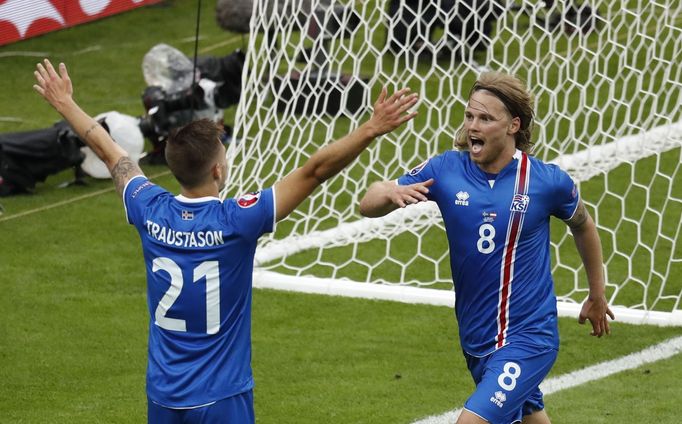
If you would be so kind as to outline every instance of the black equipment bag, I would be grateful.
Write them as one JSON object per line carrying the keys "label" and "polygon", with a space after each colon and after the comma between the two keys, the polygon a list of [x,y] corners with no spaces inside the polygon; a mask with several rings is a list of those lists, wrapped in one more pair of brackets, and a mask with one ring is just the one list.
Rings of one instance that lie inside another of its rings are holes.
{"label": "black equipment bag", "polygon": [[50,128],[21,132],[0,134],[0,196],[7,196],[20,193],[32,193],[37,182],[43,182],[48,176],[72,167],[77,167],[82,163],[84,156],[80,149],[84,145],[65,121],[60,121]]}

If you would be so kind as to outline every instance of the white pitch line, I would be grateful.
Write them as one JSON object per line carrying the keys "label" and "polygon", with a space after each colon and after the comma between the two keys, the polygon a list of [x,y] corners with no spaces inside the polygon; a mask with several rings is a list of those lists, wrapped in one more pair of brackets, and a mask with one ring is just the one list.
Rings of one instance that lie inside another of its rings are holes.
{"label": "white pitch line", "polygon": [[216,49],[239,42],[242,40],[242,36],[234,36],[223,41],[204,47],[199,50],[199,54],[200,53],[204,54]]}
{"label": "white pitch line", "polygon": [[[9,51],[0,53],[0,58],[5,57],[34,57],[43,58],[51,56],[53,53],[49,52],[33,51]],[[64,56],[74,56],[86,53],[102,50],[102,45],[93,45],[77,51],[71,52],[60,52],[56,54]]]}
{"label": "white pitch line", "polygon": [[49,56],[50,52],[30,51],[9,51],[0,53],[0,58],[5,57],[37,57],[41,58]]}
{"label": "white pitch line", "polygon": [[[60,52],[32,51],[14,51],[0,52],[0,58],[9,57],[30,57],[43,58],[55,55],[66,56],[76,56],[97,51],[101,51],[103,48],[99,43],[76,51]],[[199,52],[203,54],[224,46],[234,44],[242,40],[242,36],[234,36],[232,37],[209,46],[203,47]],[[195,37],[191,36],[178,40],[179,43],[195,42]],[[138,45],[141,43],[129,43],[124,46]],[[206,37],[200,35],[199,40],[206,40]],[[117,46],[120,48],[123,46]]]}
{"label": "white pitch line", "polygon": [[69,204],[74,203],[81,200],[86,199],[110,192],[114,190],[114,187],[110,187],[112,188],[103,189],[90,193],[72,198],[62,201],[54,203],[38,208],[18,213],[0,218],[0,223],[25,216],[30,215],[41,212],[61,206]]}
{"label": "white pitch line", "polygon": [[[610,361],[606,361],[583,369],[548,379],[541,384],[540,388],[545,395],[549,395],[559,391],[575,387],[591,381],[601,379],[626,370],[634,369],[646,364],[669,358],[682,352],[682,336],[678,336],[631,354]],[[461,408],[436,416],[431,416],[415,422],[413,424],[453,424],[462,412]]]}
{"label": "white pitch line", "polygon": [[[115,187],[111,187],[71,198],[58,202],[54,203],[38,208],[6,216],[0,218],[0,223],[25,216],[41,212],[61,206],[67,205],[82,200],[98,196],[99,195],[114,191]],[[170,174],[170,171],[164,171],[147,178],[152,180],[162,176]]]}
{"label": "white pitch line", "polygon": [[77,51],[70,53],[70,54],[74,56],[92,52],[102,50],[102,46],[100,45],[93,45]]}

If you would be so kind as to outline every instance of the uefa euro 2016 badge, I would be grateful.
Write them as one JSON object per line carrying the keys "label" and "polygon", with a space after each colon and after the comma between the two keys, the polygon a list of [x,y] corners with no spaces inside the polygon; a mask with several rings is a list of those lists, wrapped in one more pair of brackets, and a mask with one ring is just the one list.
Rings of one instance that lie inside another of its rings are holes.
{"label": "uefa euro 2016 badge", "polygon": [[256,192],[252,192],[242,195],[237,201],[238,205],[242,208],[249,208],[255,205],[258,201],[262,192],[258,191]]}
{"label": "uefa euro 2016 badge", "polygon": [[530,197],[525,194],[515,194],[513,198],[511,206],[509,211],[516,212],[525,213],[527,210],[530,201]]}
{"label": "uefa euro 2016 badge", "polygon": [[420,173],[424,168],[427,164],[429,160],[428,159],[426,160],[409,171],[409,173],[407,173],[411,176],[414,176]]}

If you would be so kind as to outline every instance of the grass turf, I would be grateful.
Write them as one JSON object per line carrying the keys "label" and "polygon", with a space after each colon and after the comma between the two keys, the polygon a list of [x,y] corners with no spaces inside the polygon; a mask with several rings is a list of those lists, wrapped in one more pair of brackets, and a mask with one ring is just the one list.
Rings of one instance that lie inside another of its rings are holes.
{"label": "grass turf", "polygon": [[[0,219],[0,305],[3,319],[0,328],[0,409],[5,423],[138,423],[144,421],[146,406],[144,387],[147,323],[143,265],[135,231],[125,223],[122,206],[109,181],[89,180],[88,187],[57,188],[72,176],[66,171],[39,185],[35,195],[0,199],[6,211]],[[256,290],[254,294],[253,360],[257,419],[263,423],[403,423],[461,406],[473,386],[460,354],[452,310],[444,308]],[[31,91],[33,66],[40,56],[12,55],[15,51],[42,52],[55,61],[63,60],[70,66],[78,100],[92,114],[114,109],[134,116],[143,113],[139,95],[144,87],[140,65],[143,54],[157,42],[166,42],[191,55],[195,2],[171,1],[164,7],[150,7],[0,48],[3,77],[0,81],[2,115],[20,120],[0,120],[2,133],[47,127],[59,117]],[[673,404],[680,396],[678,388],[682,358],[674,358],[547,397],[548,412],[556,422],[679,422]],[[561,319],[562,349],[553,376],[638,350],[679,333],[678,329],[613,324],[613,336],[597,341],[572,320]],[[241,37],[216,28],[210,2],[203,2],[201,50],[206,54],[227,54],[242,44]],[[163,167],[148,167],[144,170],[168,190],[178,189]]]}

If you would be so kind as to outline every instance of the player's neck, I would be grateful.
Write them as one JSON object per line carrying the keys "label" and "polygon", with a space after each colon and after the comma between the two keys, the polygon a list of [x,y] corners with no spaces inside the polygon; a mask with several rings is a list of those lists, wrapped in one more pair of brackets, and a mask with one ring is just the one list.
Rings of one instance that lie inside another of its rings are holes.
{"label": "player's neck", "polygon": [[483,155],[479,154],[479,158],[477,160],[474,156],[473,160],[482,171],[491,174],[498,174],[512,161],[517,150],[515,144],[513,137],[509,136],[504,139],[495,139],[489,140],[483,148]]}
{"label": "player's neck", "polygon": [[181,194],[188,198],[219,197],[219,190],[215,184],[207,184],[189,189],[181,186]]}
{"label": "player's neck", "polygon": [[515,151],[509,152],[501,152],[495,160],[485,163],[478,163],[477,166],[484,172],[490,174],[499,174],[513,159]]}

